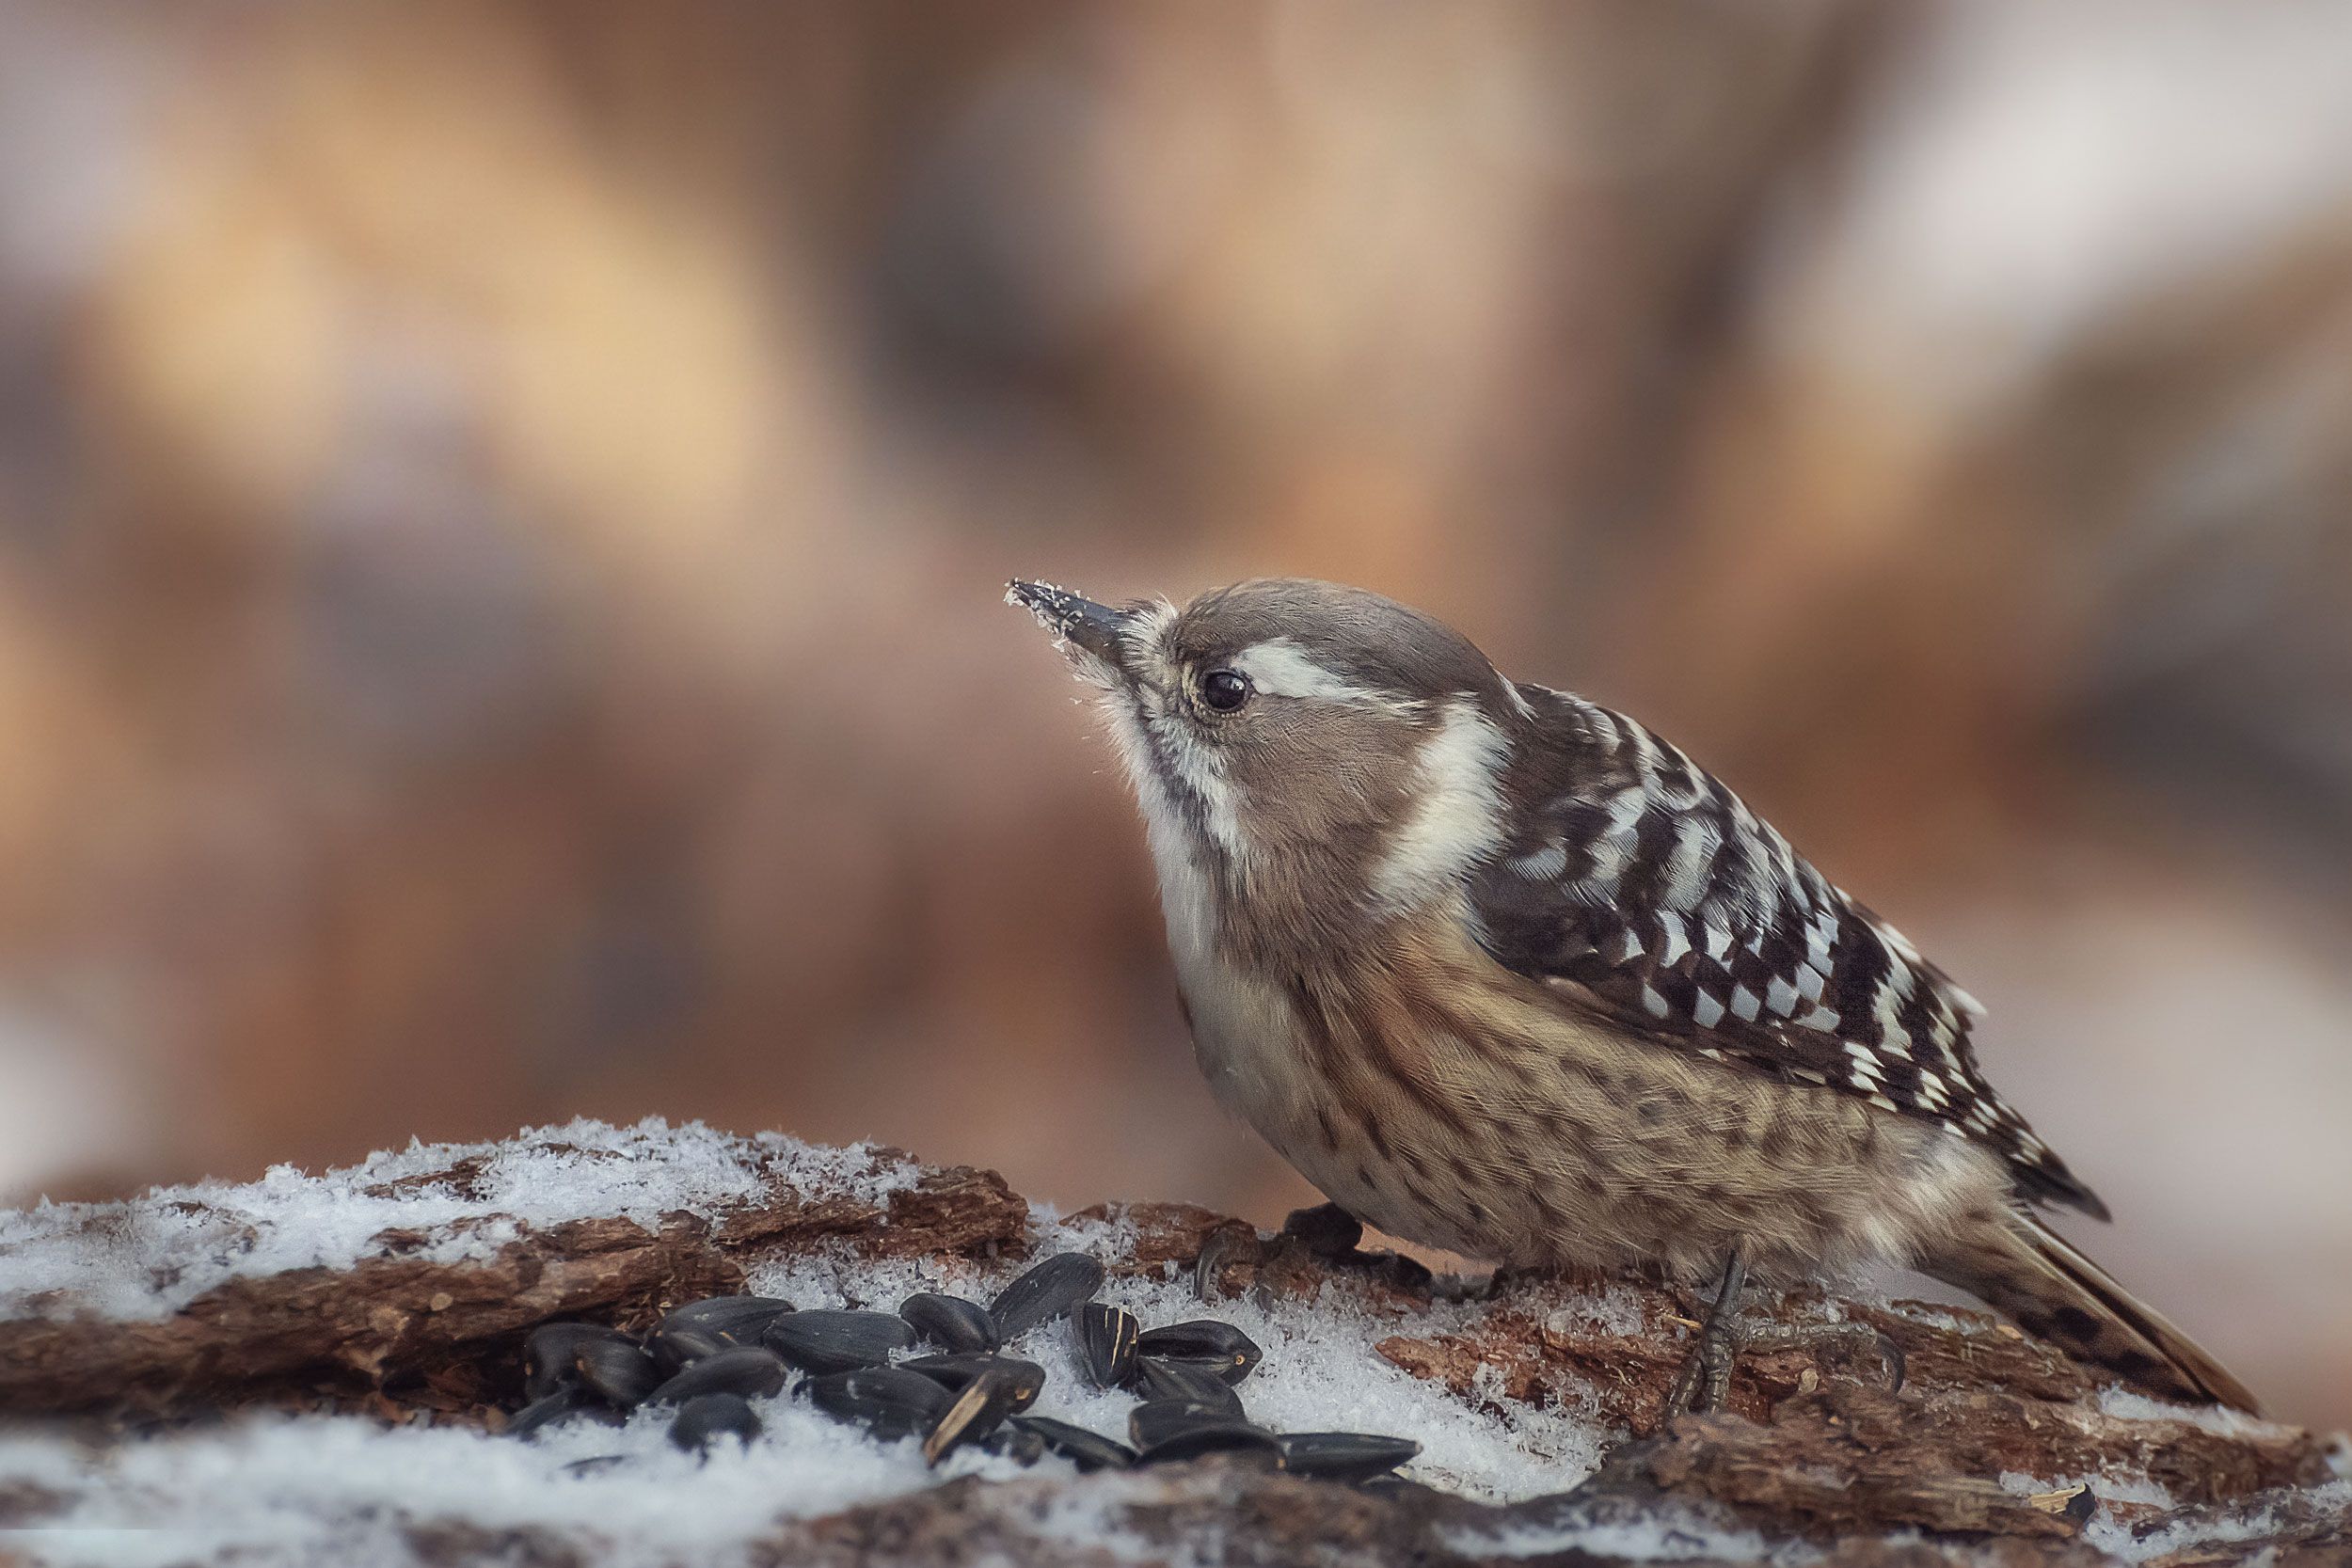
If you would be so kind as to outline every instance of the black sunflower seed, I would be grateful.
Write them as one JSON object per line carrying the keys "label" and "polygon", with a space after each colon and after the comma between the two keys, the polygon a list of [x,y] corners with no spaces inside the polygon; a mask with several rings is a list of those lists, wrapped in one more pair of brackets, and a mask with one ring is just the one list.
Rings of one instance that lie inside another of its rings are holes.
{"label": "black sunflower seed", "polygon": [[725,1393],[747,1399],[773,1395],[782,1388],[788,1375],[784,1362],[770,1351],[754,1347],[723,1351],[693,1361],[651,1392],[646,1402],[679,1404],[705,1395]]}
{"label": "black sunflower seed", "polygon": [[1126,1445],[1055,1418],[1018,1414],[1010,1418],[1008,1427],[1035,1434],[1052,1451],[1070,1459],[1083,1472],[1107,1468],[1121,1469],[1133,1466],[1136,1453]]}
{"label": "black sunflower seed", "polygon": [[580,1346],[596,1340],[615,1341],[634,1348],[634,1340],[619,1331],[603,1325],[580,1323],[549,1323],[533,1329],[525,1341],[526,1398],[537,1402],[560,1388],[577,1384],[580,1376],[574,1354]]}
{"label": "black sunflower seed", "polygon": [[1166,1360],[1152,1355],[1141,1355],[1136,1363],[1138,1386],[1149,1400],[1185,1402],[1226,1412],[1237,1419],[1244,1412],[1239,1395],[1213,1370],[1196,1363]]}
{"label": "black sunflower seed", "polygon": [[1245,1422],[1229,1422],[1216,1425],[1204,1425],[1178,1434],[1138,1453],[1137,1464],[1140,1467],[1179,1462],[1213,1453],[1255,1455],[1263,1468],[1279,1469],[1281,1454],[1273,1433]]}
{"label": "black sunflower seed", "polygon": [[985,1451],[1001,1456],[1025,1466],[1038,1463],[1046,1453],[1046,1444],[1038,1433],[1014,1426],[1009,1420],[981,1440],[979,1445]]}
{"label": "black sunflower seed", "polygon": [[507,1418],[505,1430],[511,1435],[527,1438],[545,1429],[587,1413],[595,1404],[593,1398],[582,1386],[563,1386],[529,1403]]}
{"label": "black sunflower seed", "polygon": [[912,1347],[915,1331],[897,1314],[849,1310],[797,1311],[771,1321],[763,1335],[764,1345],[792,1366],[816,1374],[884,1365],[892,1353]]}
{"label": "black sunflower seed", "polygon": [[1139,1451],[1194,1427],[1204,1425],[1230,1425],[1241,1419],[1229,1411],[1178,1398],[1146,1400],[1129,1411],[1128,1433],[1131,1444]]}
{"label": "black sunflower seed", "polygon": [[1336,1432],[1284,1433],[1278,1438],[1286,1470],[1301,1475],[1350,1482],[1363,1481],[1387,1473],[1412,1459],[1421,1451],[1421,1445],[1408,1439],[1375,1434]]}
{"label": "black sunflower seed", "polygon": [[954,1394],[939,1382],[901,1368],[872,1368],[852,1370],[812,1378],[804,1386],[814,1407],[834,1418],[864,1426],[880,1438],[887,1440],[928,1433],[954,1401]]}
{"label": "black sunflower seed", "polygon": [[975,1303],[942,1294],[924,1292],[909,1296],[899,1307],[899,1314],[922,1338],[950,1352],[986,1352],[995,1350],[1001,1341],[995,1323],[987,1309]]}
{"label": "black sunflower seed", "polygon": [[737,1336],[739,1343],[756,1341],[758,1331],[776,1317],[794,1311],[793,1304],[781,1298],[747,1294],[713,1297],[677,1307],[665,1316],[663,1323],[675,1325],[704,1327]]}
{"label": "black sunflower seed", "polygon": [[695,1361],[726,1350],[744,1347],[717,1331],[698,1326],[673,1326],[662,1323],[651,1330],[646,1340],[647,1348],[665,1370],[674,1373]]}
{"label": "black sunflower seed", "polygon": [[617,1408],[631,1409],[647,1399],[664,1381],[663,1371],[652,1355],[626,1338],[583,1339],[573,1351],[575,1365],[580,1384]]}
{"label": "black sunflower seed", "polygon": [[741,1397],[731,1393],[721,1392],[699,1395],[685,1402],[680,1407],[668,1433],[671,1443],[689,1451],[706,1450],[717,1440],[729,1434],[747,1446],[760,1435],[764,1428],[757,1416]]}
{"label": "black sunflower seed", "polygon": [[900,1369],[930,1378],[957,1394],[981,1376],[998,1372],[1009,1380],[1015,1395],[1014,1410],[1024,1410],[1033,1403],[1045,1380],[1045,1371],[1039,1364],[1020,1358],[972,1353],[947,1353],[914,1357],[898,1364]]}
{"label": "black sunflower seed", "polygon": [[1276,1435],[1225,1411],[1180,1401],[1151,1401],[1137,1406],[1130,1413],[1130,1434],[1137,1450],[1136,1464],[1151,1465],[1192,1458],[1208,1452],[1247,1451],[1263,1454],[1269,1465],[1279,1465],[1280,1452]]}
{"label": "black sunflower seed", "polygon": [[1014,1411],[1019,1395],[1019,1375],[1001,1366],[982,1371],[965,1386],[928,1434],[922,1447],[926,1462],[934,1466],[958,1448],[989,1436]]}
{"label": "black sunflower seed", "polygon": [[693,1360],[728,1349],[759,1346],[766,1324],[794,1308],[781,1299],[757,1296],[713,1297],[680,1307],[664,1317],[648,1335],[647,1346],[667,1370],[675,1370]]}
{"label": "black sunflower seed", "polygon": [[1122,1386],[1133,1375],[1140,1326],[1138,1319],[1122,1308],[1097,1300],[1080,1303],[1071,1317],[1073,1338],[1089,1375],[1097,1387],[1106,1389]]}
{"label": "black sunflower seed", "polygon": [[1140,1334],[1136,1347],[1138,1354],[1167,1361],[1189,1363],[1210,1369],[1228,1384],[1240,1384],[1262,1359],[1261,1348],[1237,1327],[1218,1320],[1200,1319],[1152,1329]]}
{"label": "black sunflower seed", "polygon": [[1068,1253],[1046,1259],[1012,1281],[988,1307],[1002,1340],[1009,1343],[1027,1330],[1070,1311],[1076,1304],[1091,1297],[1102,1285],[1105,1271],[1098,1261],[1083,1254]]}

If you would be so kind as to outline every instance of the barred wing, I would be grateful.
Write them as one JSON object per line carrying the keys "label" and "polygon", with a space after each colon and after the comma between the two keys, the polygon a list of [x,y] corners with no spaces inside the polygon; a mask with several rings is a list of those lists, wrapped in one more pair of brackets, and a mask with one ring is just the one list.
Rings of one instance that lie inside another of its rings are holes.
{"label": "barred wing", "polygon": [[2106,1217],[2106,1208],[1982,1079],[1968,1036],[1982,1008],[1886,923],[1836,888],[1739,799],[1669,743],[1625,716],[1543,688],[1521,687],[1542,727],[1543,741],[1518,754],[1507,796],[1524,804],[1501,854],[1471,889],[1487,948],[1515,971],[1551,981],[1570,995],[1665,1044],[1792,1082],[1821,1085],[1941,1126],[2001,1153],[2026,1195]]}

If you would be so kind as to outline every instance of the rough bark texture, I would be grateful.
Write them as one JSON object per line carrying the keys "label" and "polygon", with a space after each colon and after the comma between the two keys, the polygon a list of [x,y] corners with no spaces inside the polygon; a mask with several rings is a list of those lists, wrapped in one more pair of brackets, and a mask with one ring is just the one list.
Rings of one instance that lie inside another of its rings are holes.
{"label": "rough bark texture", "polygon": [[[249,1403],[361,1400],[453,1413],[478,1410],[509,1386],[521,1337],[537,1323],[585,1318],[641,1327],[669,1304],[743,1289],[740,1257],[753,1249],[802,1250],[818,1242],[843,1242],[881,1257],[1024,1247],[1028,1208],[995,1173],[960,1167],[927,1170],[881,1207],[839,1195],[806,1196],[779,1181],[765,1202],[711,1223],[686,1213],[669,1214],[654,1231],[624,1218],[590,1218],[525,1233],[487,1261],[439,1263],[408,1257],[428,1240],[417,1231],[388,1230],[374,1238],[382,1252],[348,1270],[308,1269],[229,1282],[163,1321],[126,1323],[83,1317],[0,1321],[0,1411],[22,1415],[93,1414],[134,1418],[203,1414]],[[468,1173],[461,1167],[407,1183],[464,1187]]]}
{"label": "rough bark texture", "polygon": [[[2259,1536],[2138,1554],[2169,1567],[2241,1560],[2268,1548],[2276,1564],[2352,1563],[2346,1519],[2314,1492],[2342,1463],[2312,1433],[2257,1423],[2122,1418],[2103,1412],[2079,1367],[1990,1317],[1845,1305],[1845,1316],[1893,1339],[1909,1364],[1899,1391],[1867,1344],[1781,1350],[1745,1359],[1725,1415],[1659,1422],[1664,1392],[1682,1355],[1689,1304],[1663,1291],[1645,1293],[1640,1332],[1607,1335],[1561,1327],[1541,1282],[1514,1281],[1469,1334],[1391,1336],[1377,1348],[1394,1365],[1487,1402],[1588,1401],[1629,1433],[1600,1472],[1573,1491],[1495,1509],[1396,1480],[1351,1489],[1213,1460],[1123,1475],[966,1481],[781,1528],[760,1549],[775,1564],[1092,1564],[1136,1556],[1266,1565],[1611,1561],[1549,1543],[1565,1527],[1673,1523],[1808,1544],[1837,1563],[2076,1564],[2107,1560],[2082,1537],[2091,1497],[2071,1486],[2035,1497],[1999,1483],[2004,1472],[2069,1477],[2128,1468],[2163,1483],[2183,1506],[2170,1515],[2110,1505],[2142,1538],[2201,1516],[2264,1514]],[[621,1219],[587,1219],[526,1234],[485,1261],[441,1265],[411,1258],[422,1237],[387,1231],[376,1255],[345,1271],[310,1270],[235,1281],[160,1323],[18,1320],[0,1324],[0,1408],[138,1423],[260,1403],[326,1403],[400,1418],[485,1419],[495,1398],[512,1397],[514,1347],[531,1324],[565,1316],[640,1323],[671,1301],[740,1288],[743,1259],[826,1244],[882,1255],[976,1255],[1027,1246],[1027,1207],[992,1172],[930,1169],[885,1202],[807,1197],[779,1183],[766,1203],[707,1222],[675,1214],[653,1231]],[[1307,1298],[1331,1285],[1399,1307],[1406,1327],[1432,1285],[1417,1264],[1379,1255],[1319,1258],[1301,1240],[1183,1205],[1140,1204],[1101,1211],[1136,1227],[1129,1270],[1198,1269],[1204,1292]],[[442,1525],[410,1529],[409,1544],[427,1561],[580,1562],[577,1546],[550,1537]],[[40,1522],[43,1497],[0,1495],[0,1526]],[[1797,1299],[1777,1310],[1818,1319],[1820,1303]]]}

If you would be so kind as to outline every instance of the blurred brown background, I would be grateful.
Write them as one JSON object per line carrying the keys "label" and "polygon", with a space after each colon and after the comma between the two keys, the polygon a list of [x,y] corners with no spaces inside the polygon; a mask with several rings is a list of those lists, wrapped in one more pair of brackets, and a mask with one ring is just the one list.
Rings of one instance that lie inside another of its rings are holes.
{"label": "blurred brown background", "polygon": [[1108,754],[1035,627],[997,600],[1015,571],[1123,597],[1283,571],[1362,581],[1454,618],[1512,670],[1627,705],[1682,740],[1991,1004],[1991,1070],[2122,1216],[2088,1243],[2299,1418],[2352,1413],[2352,6],[2012,0],[1940,4],[725,4],[4,0],[0,39],[0,1193],[85,1195],[571,1117],[688,1116],[992,1164],[1040,1197],[1184,1196],[1275,1220],[1304,1190],[1200,1087],[1175,1014],[1142,840]]}

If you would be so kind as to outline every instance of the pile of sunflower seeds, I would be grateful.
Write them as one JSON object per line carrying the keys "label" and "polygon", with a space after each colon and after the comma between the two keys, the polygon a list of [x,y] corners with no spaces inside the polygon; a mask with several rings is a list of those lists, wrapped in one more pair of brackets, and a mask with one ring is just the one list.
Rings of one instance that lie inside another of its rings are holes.
{"label": "pile of sunflower seeds", "polygon": [[[751,1401],[782,1393],[788,1383],[818,1410],[886,1441],[917,1435],[931,1465],[967,1445],[1029,1464],[1056,1452],[1087,1471],[1153,1465],[1216,1452],[1252,1456],[1267,1467],[1352,1483],[1384,1476],[1421,1451],[1411,1439],[1341,1432],[1277,1433],[1250,1422],[1238,1389],[1262,1358],[1260,1347],[1233,1324],[1205,1318],[1147,1329],[1129,1311],[1093,1299],[1104,1279],[1102,1264],[1080,1253],[1050,1257],[1011,1282],[988,1306],[929,1291],[908,1297],[897,1311],[807,1309],[767,1296],[715,1297],[678,1307],[640,1338],[602,1325],[560,1322],[536,1328],[525,1343],[527,1405],[509,1418],[508,1431],[525,1437],[561,1420],[582,1418],[615,1422],[641,1404],[673,1408],[670,1440],[697,1452],[728,1436],[747,1444],[763,1431]],[[1056,1320],[1065,1320],[1080,1362],[1096,1387],[1136,1392],[1126,1444],[1032,1409],[1047,1380],[1039,1363],[1002,1354],[1005,1345]],[[937,1349],[893,1361],[923,1343]]]}

